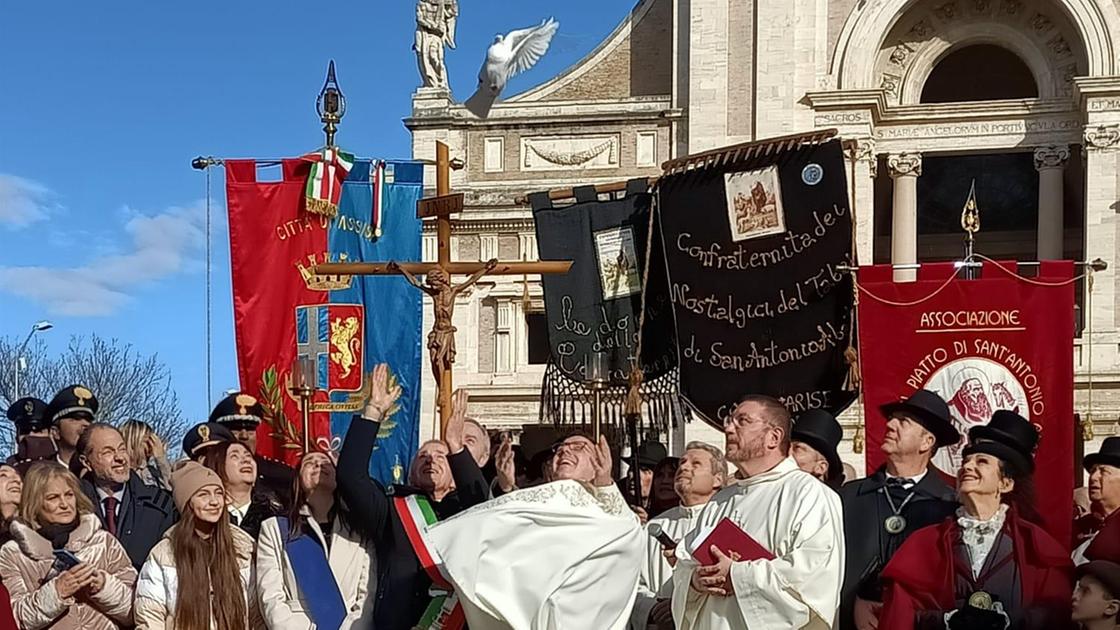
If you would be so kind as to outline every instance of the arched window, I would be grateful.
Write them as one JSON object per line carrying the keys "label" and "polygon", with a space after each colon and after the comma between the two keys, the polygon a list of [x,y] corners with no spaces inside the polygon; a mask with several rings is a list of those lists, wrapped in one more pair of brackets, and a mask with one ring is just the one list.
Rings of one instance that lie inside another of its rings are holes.
{"label": "arched window", "polygon": [[999,46],[988,44],[977,44],[963,47],[947,55],[936,65],[923,86],[920,103],[940,103],[1008,99],[1034,98],[1038,97],[1038,88],[1031,70],[1016,54]]}

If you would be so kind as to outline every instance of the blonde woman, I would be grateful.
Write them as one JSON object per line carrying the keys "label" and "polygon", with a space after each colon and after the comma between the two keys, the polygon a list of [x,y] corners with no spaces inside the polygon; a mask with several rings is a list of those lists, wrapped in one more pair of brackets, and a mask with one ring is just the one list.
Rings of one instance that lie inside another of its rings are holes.
{"label": "blonde woman", "polygon": [[171,470],[164,443],[149,424],[138,420],[128,420],[119,427],[129,455],[131,467],[146,485],[159,487],[171,491],[170,479]]}
{"label": "blonde woman", "polygon": [[222,481],[215,472],[193,461],[187,461],[176,468],[171,477],[175,502],[182,519],[167,532],[153,550],[141,570],[136,590],[136,626],[138,630],[252,630],[263,628],[251,575],[254,541],[248,534],[230,524],[226,509],[226,498]]}
{"label": "blonde woman", "polygon": [[104,530],[89,501],[81,491],[77,479],[62,465],[55,462],[38,462],[30,468],[24,480],[19,515],[11,524],[12,539],[0,548],[0,579],[10,593],[13,612],[22,630],[66,630],[75,629],[109,630],[132,625],[132,591],[138,575],[121,544]]}

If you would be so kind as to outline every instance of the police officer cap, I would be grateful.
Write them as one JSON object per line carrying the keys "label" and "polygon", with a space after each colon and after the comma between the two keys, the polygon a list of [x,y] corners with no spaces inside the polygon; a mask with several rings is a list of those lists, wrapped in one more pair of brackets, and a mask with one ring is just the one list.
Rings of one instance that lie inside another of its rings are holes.
{"label": "police officer cap", "polygon": [[58,392],[47,406],[46,416],[53,425],[65,418],[76,418],[81,417],[93,422],[99,407],[99,402],[92,392],[86,387],[82,385],[71,385]]}
{"label": "police officer cap", "polygon": [[230,430],[221,424],[211,423],[202,423],[191,428],[183,438],[182,448],[184,453],[190,458],[196,460],[205,448],[224,442],[231,442],[236,441]]}
{"label": "police officer cap", "polygon": [[47,404],[38,398],[24,397],[14,402],[7,410],[7,418],[14,423],[20,433],[27,433],[44,430],[50,428],[50,423],[46,415]]}
{"label": "police officer cap", "polygon": [[255,397],[241,392],[237,392],[229,395],[217,404],[210,415],[209,422],[221,424],[233,430],[255,429],[263,419],[265,409]]}

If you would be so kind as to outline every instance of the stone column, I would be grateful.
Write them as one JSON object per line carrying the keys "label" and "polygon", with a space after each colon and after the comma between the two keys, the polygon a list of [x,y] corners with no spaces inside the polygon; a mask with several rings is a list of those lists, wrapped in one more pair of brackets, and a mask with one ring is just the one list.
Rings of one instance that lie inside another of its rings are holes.
{"label": "stone column", "polygon": [[[1085,314],[1092,319],[1095,362],[1094,370],[1115,370],[1120,364],[1120,359],[1114,351],[1120,340],[1116,334],[1117,295],[1116,260],[1120,242],[1117,231],[1116,201],[1120,195],[1120,123],[1087,126],[1084,133],[1085,177],[1086,192],[1085,203],[1085,260],[1101,258],[1110,264],[1106,271],[1095,273],[1091,312]],[[1086,335],[1090,321],[1086,318]]]}
{"label": "stone column", "polygon": [[[888,156],[888,167],[893,183],[892,242],[892,265],[917,263],[917,178],[921,175],[922,165],[922,155],[918,153],[901,153]],[[894,281],[899,282],[914,281],[917,274],[915,269],[904,269],[894,271]]]}
{"label": "stone column", "polygon": [[852,208],[852,218],[855,223],[855,244],[858,261],[862,264],[869,265],[874,261],[873,243],[874,239],[874,187],[878,164],[874,146],[874,140],[870,138],[858,138],[853,145],[849,145],[847,156],[854,173],[850,172],[849,185],[853,187],[850,193],[855,202]]}
{"label": "stone column", "polygon": [[1037,255],[1039,260],[1057,260],[1063,257],[1064,232],[1063,225],[1064,191],[1064,165],[1071,155],[1068,146],[1052,145],[1037,148],[1034,153],[1034,164],[1039,173]]}

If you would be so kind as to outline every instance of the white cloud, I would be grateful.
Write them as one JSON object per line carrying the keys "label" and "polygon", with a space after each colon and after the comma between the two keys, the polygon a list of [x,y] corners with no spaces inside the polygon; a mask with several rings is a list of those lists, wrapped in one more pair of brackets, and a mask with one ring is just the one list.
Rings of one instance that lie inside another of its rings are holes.
{"label": "white cloud", "polygon": [[205,206],[199,202],[190,206],[170,208],[159,214],[146,215],[129,210],[123,229],[130,237],[130,243],[120,248],[118,253],[97,256],[84,265],[73,267],[0,267],[0,290],[43,304],[51,314],[71,316],[103,316],[112,314],[131,299],[131,292],[142,286],[156,282],[184,271],[198,269],[195,258],[205,244]]}
{"label": "white cloud", "polygon": [[0,173],[0,225],[12,229],[19,229],[36,222],[44,220],[60,209],[53,199],[54,195],[46,186],[34,181],[10,174]]}

